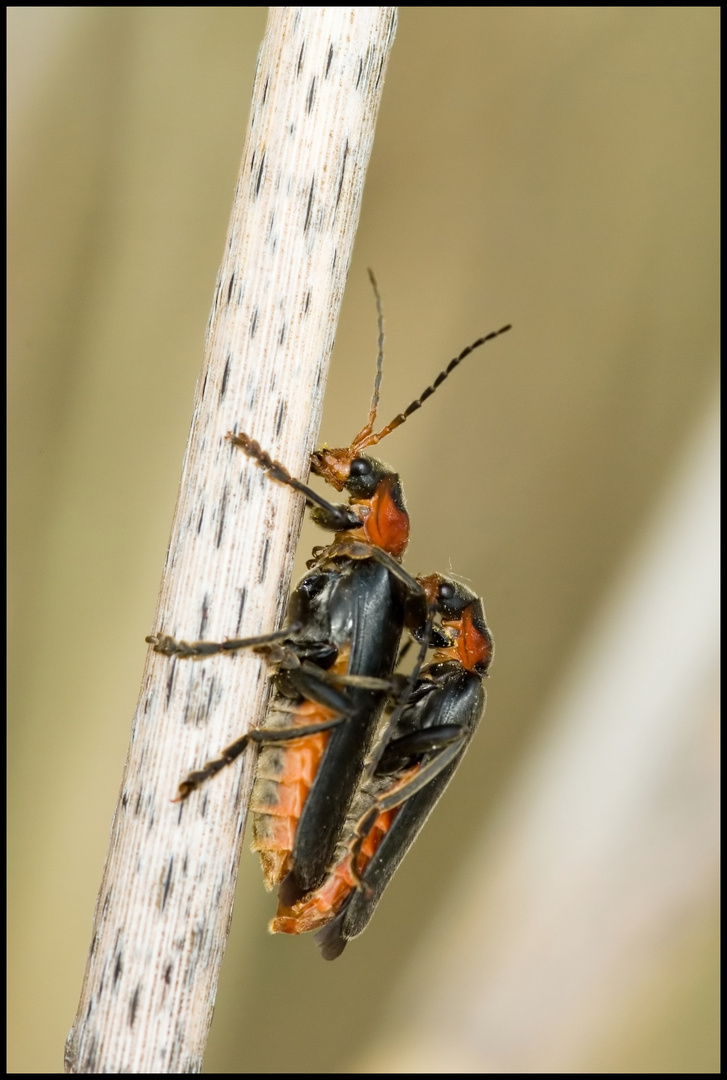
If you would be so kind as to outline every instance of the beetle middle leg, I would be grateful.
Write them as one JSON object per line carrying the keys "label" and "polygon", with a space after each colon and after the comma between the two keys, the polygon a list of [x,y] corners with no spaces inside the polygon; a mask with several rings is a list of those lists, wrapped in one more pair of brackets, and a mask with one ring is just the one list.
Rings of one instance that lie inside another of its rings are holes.
{"label": "beetle middle leg", "polygon": [[[387,680],[329,672],[308,661],[294,663],[296,659],[293,649],[287,649],[284,654],[291,669],[277,677],[284,680],[288,690],[296,692],[298,697],[339,715],[318,722],[269,729],[257,728],[248,731],[223,749],[217,757],[208,761],[199,769],[191,771],[179,785],[176,802],[185,801],[192,792],[238,758],[251,743],[259,745],[275,745],[329,731],[345,722],[355,711],[345,691],[346,685],[376,691],[393,692],[401,687],[396,675]],[[201,647],[226,643],[200,642],[190,644],[159,635],[165,655],[199,658],[202,654]],[[235,641],[235,645],[241,648],[262,640],[258,638]],[[274,657],[274,662],[286,664],[281,649]],[[294,713],[299,711],[294,705],[284,710]],[[272,634],[264,636],[270,641],[281,635]]]}
{"label": "beetle middle leg", "polygon": [[265,729],[252,729],[227,746],[218,757],[210,760],[200,770],[193,770],[179,785],[177,798],[171,801],[178,802],[185,801],[189,795],[203,783],[214,776],[225,767],[233,763],[247,748],[250,743],[262,744],[276,744],[328,731],[346,721],[346,716],[338,716],[327,720],[301,727],[286,728],[269,731]]}
{"label": "beetle middle leg", "polygon": [[153,646],[153,651],[171,658],[200,659],[223,653],[231,654],[249,648],[261,648],[269,644],[285,640],[300,629],[300,625],[292,624],[280,630],[250,638],[238,639],[230,639],[220,642],[202,640],[191,642],[177,639],[170,635],[160,633],[147,636],[144,640]]}

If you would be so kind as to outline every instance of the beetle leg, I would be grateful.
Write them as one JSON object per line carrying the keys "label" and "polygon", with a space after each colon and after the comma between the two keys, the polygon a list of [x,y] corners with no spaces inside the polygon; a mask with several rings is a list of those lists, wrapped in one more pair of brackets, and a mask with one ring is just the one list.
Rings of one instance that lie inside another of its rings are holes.
{"label": "beetle leg", "polygon": [[300,694],[303,698],[339,713],[344,716],[350,715],[355,711],[345,691],[333,682],[327,672],[315,667],[315,665],[304,662],[296,671],[287,673],[288,682],[294,691]]}
{"label": "beetle leg", "polygon": [[358,515],[345,504],[333,504],[329,502],[307,485],[291,476],[287,469],[278,461],[273,459],[262,449],[258,443],[245,433],[228,432],[227,437],[232,444],[240,448],[260,466],[273,479],[303,494],[308,505],[317,507],[316,524],[327,530],[338,532],[353,528],[360,528],[361,521]]}
{"label": "beetle leg", "polygon": [[[357,825],[351,845],[351,875],[358,889],[369,894],[372,890],[360,877],[357,864],[364,840],[381,814],[397,808],[424,788],[449,765],[459,754],[467,733],[461,729],[454,730],[454,724],[440,728],[441,748],[424,766],[413,768],[386,793],[379,797],[360,820]],[[433,749],[437,741],[434,733],[426,733],[431,736],[428,741],[429,749]]]}
{"label": "beetle leg", "polygon": [[467,732],[461,730],[455,741],[449,731],[446,736],[446,743],[441,750],[413,774],[409,776],[401,786],[396,786],[386,795],[377,800],[378,811],[383,812],[393,809],[399,806],[425,787],[449,765],[460,753],[467,736]]}
{"label": "beetle leg", "polygon": [[250,638],[228,639],[222,642],[204,641],[187,642],[162,633],[146,636],[145,641],[153,646],[155,652],[171,657],[200,659],[221,653],[232,653],[247,648],[261,647],[273,642],[279,642],[301,630],[300,624],[292,624],[280,630]]}
{"label": "beetle leg", "polygon": [[405,687],[407,682],[402,676],[393,675],[385,679],[359,675],[335,674],[330,674],[329,679],[332,684],[343,686],[348,686],[375,691],[384,691],[394,693],[401,690],[402,682]]}
{"label": "beetle leg", "polygon": [[207,762],[201,769],[190,772],[179,785],[177,798],[172,802],[182,802],[197,788],[224,768],[234,762],[244,751],[250,743],[265,744],[275,744],[303,738],[331,729],[346,721],[346,716],[341,716],[310,725],[271,729],[252,729],[226,747],[218,757]]}
{"label": "beetle leg", "polygon": [[[438,754],[452,745],[460,742],[462,737],[462,728],[455,724],[443,725],[437,727],[420,729],[388,742],[379,762],[378,770],[382,775],[390,774],[401,768],[414,757],[434,753]],[[436,689],[432,684],[431,689]]]}

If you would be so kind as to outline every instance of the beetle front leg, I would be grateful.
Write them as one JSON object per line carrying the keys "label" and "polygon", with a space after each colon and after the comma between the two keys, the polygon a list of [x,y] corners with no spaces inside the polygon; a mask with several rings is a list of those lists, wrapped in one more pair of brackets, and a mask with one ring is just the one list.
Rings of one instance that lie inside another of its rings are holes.
{"label": "beetle front leg", "polygon": [[293,477],[281,462],[274,459],[260,447],[259,443],[243,432],[238,433],[228,432],[227,437],[233,445],[240,448],[251,458],[273,479],[303,494],[309,507],[316,507],[314,519],[319,526],[329,531],[338,532],[360,527],[361,521],[357,514],[346,504],[332,504],[307,485]]}

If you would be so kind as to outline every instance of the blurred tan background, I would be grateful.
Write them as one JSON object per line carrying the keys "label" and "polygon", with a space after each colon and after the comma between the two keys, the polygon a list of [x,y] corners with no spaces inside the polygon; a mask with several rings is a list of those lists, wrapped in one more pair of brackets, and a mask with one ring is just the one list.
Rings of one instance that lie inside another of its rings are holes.
{"label": "blurred tan background", "polygon": [[[483,595],[497,645],[485,721],[457,779],[388,891],[367,934],[333,965],[322,963],[312,940],[271,938],[264,929],[272,910],[254,857],[246,852],[206,1065],[207,1071],[346,1071],[428,1067],[414,1058],[422,1016],[439,1044],[427,1064],[443,1071],[717,1071],[717,882],[709,799],[717,682],[711,614],[695,603],[698,649],[684,648],[677,600],[662,632],[665,679],[687,667],[681,729],[699,780],[679,804],[687,836],[709,837],[697,877],[682,848],[669,849],[644,888],[638,865],[614,883],[606,851],[591,843],[604,884],[594,904],[564,868],[552,922],[572,906],[580,912],[582,941],[552,968],[566,983],[597,946],[611,957],[595,1022],[566,1002],[554,1023],[565,1033],[557,1045],[535,1035],[542,1015],[538,997],[511,995],[510,1022],[530,1045],[528,1058],[516,1037],[503,1058],[443,1018],[436,1033],[436,995],[465,996],[480,1031],[506,1008],[500,987],[553,979],[513,922],[503,928],[494,902],[462,926],[498,869],[498,844],[519,845],[513,791],[523,822],[540,816],[528,804],[528,775],[557,788],[549,741],[577,665],[593,670],[600,622],[619,588],[640,597],[634,551],[653,551],[676,481],[690,491],[695,444],[717,397],[718,8],[403,8],[389,70],[351,274],[335,348],[321,437],[334,445],[350,439],[366,417],[376,349],[376,319],[365,267],[377,270],[388,326],[381,419],[400,411],[468,341],[511,320],[515,330],[470,361],[381,451],[402,472],[414,529],[406,564],[414,571],[453,570]],[[64,1039],[80,992],[93,910],[164,558],[208,314],[241,152],[264,8],[10,8],[9,13],[10,828],[9,1071],[60,1072]],[[447,962],[449,929],[471,941],[512,939],[518,976],[483,960],[478,988]],[[623,925],[639,925],[638,909],[663,913],[636,970],[622,971],[600,919],[617,905]],[[640,695],[637,643],[603,657],[602,680],[626,717]],[[534,829],[527,876],[534,899],[550,858]],[[599,775],[599,760],[586,739],[583,760],[568,775]],[[673,829],[668,813],[655,824],[657,848]],[[560,821],[557,844],[569,851],[569,823]],[[685,569],[684,597],[702,596]],[[583,818],[576,798],[570,810],[575,836]],[[317,536],[306,529],[299,568]],[[650,760],[659,733],[633,760]],[[661,902],[687,879],[693,890]],[[636,660],[622,687],[620,667]]]}

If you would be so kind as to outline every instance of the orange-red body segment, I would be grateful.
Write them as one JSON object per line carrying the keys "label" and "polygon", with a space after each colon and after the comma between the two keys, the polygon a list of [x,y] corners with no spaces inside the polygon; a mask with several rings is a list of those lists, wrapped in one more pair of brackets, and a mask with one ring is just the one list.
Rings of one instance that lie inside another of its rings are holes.
{"label": "orange-red body segment", "polygon": [[[271,933],[300,934],[319,929],[331,921],[338,913],[358,883],[352,872],[352,860],[356,837],[354,833],[349,844],[349,849],[331,871],[323,884],[316,890],[289,907],[279,903],[277,915],[268,925]],[[400,810],[399,806],[380,812],[358,847],[356,862],[357,877],[360,881],[368,864],[378,849]],[[389,795],[406,786],[420,766],[416,765],[400,776],[388,791]]]}
{"label": "orange-red body segment", "polygon": [[[300,934],[321,928],[336,915],[356,885],[351,868],[352,855],[349,851],[334,868],[318,890],[289,907],[279,905],[277,915],[269,924],[271,933]],[[362,843],[357,861],[357,869],[359,876],[376,851],[398,812],[398,808],[380,814]]]}
{"label": "orange-red body segment", "polygon": [[407,545],[409,537],[409,515],[396,498],[394,488],[395,482],[394,478],[388,478],[380,483],[373,498],[369,500],[352,501],[352,505],[360,505],[368,508],[363,518],[363,533],[367,542],[388,552],[396,558],[401,558]]}
{"label": "orange-red body segment", "polygon": [[[451,646],[439,649],[433,655],[433,661],[456,660],[468,671],[483,673],[489,665],[494,652],[492,637],[474,606],[465,606],[459,619],[442,619],[441,625],[450,632],[452,640]],[[430,604],[436,603],[439,588],[445,580],[442,575],[434,574],[418,579]]]}
{"label": "orange-red body segment", "polygon": [[[318,769],[329,736],[329,732],[320,732],[278,745],[266,746],[260,753],[250,807],[253,813],[253,850],[259,852],[267,890],[271,890],[282,881],[291,869],[291,858],[297,827],[305,801]],[[331,710],[310,701],[303,701],[290,717],[292,726],[300,726],[303,732],[305,726],[327,720],[335,715]]]}
{"label": "orange-red body segment", "polygon": [[493,651],[492,641],[490,637],[482,633],[474,621],[472,608],[466,608],[460,620],[442,620],[442,626],[455,629],[459,632],[454,647],[441,651],[449,658],[458,660],[467,671],[475,671],[477,665],[489,662]]}

